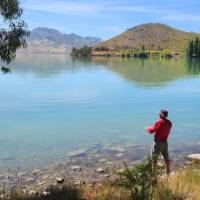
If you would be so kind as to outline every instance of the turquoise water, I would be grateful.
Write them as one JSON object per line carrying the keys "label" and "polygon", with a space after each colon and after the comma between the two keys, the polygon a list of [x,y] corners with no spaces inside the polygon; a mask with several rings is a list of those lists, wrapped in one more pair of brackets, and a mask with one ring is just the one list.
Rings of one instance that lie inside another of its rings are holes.
{"label": "turquoise water", "polygon": [[184,59],[173,59],[169,60],[159,59],[149,59],[145,60],[112,58],[94,58],[90,60],[74,60],[65,55],[37,54],[18,54],[15,62],[11,64],[12,74],[0,75],[0,168],[13,167],[18,165],[26,167],[33,166],[38,166],[56,161],[65,158],[68,152],[83,148],[90,148],[94,143],[141,144],[151,144],[152,136],[145,134],[144,127],[151,125],[157,118],[157,111],[161,108],[169,109],[169,115],[174,124],[170,139],[171,145],[192,143],[196,144],[200,139],[200,119],[199,115],[200,99],[200,61],[188,61]]}

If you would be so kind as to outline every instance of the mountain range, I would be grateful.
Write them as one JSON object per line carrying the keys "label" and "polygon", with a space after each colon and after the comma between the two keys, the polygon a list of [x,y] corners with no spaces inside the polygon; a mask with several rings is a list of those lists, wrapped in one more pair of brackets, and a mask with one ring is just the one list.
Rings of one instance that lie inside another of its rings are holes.
{"label": "mountain range", "polygon": [[186,32],[181,30],[176,29],[167,25],[158,23],[149,23],[136,26],[128,29],[124,32],[106,41],[96,37],[84,37],[77,35],[73,33],[69,34],[62,33],[55,29],[43,27],[41,27],[34,29],[30,32],[30,35],[27,39],[27,49],[20,49],[19,52],[39,52],[62,53],[70,53],[73,47],[80,48],[84,46],[99,47],[105,47],[109,49],[126,49],[137,50],[142,48],[144,45],[146,50],[162,50],[167,49],[171,51],[180,52],[184,52],[186,49],[189,40],[196,37],[200,37],[199,33],[190,32]]}
{"label": "mountain range", "polygon": [[31,31],[29,36],[27,39],[27,48],[25,49],[21,49],[18,51],[23,52],[40,52],[61,53],[69,53],[73,47],[78,48],[80,48],[86,45],[89,46],[93,46],[97,44],[102,41],[102,39],[95,37],[84,37],[77,35],[73,33],[69,34],[62,33],[55,29],[43,27],[39,27]]}
{"label": "mountain range", "polygon": [[109,49],[130,49],[137,50],[142,48],[142,46],[145,46],[145,49],[150,50],[162,50],[166,49],[177,52],[181,52],[185,51],[186,48],[189,40],[194,38],[198,36],[200,38],[200,34],[191,32],[187,32],[179,30],[164,24],[156,23],[149,23],[147,24],[143,24],[129,29],[117,36],[111,39],[98,44],[97,47],[105,47]]}

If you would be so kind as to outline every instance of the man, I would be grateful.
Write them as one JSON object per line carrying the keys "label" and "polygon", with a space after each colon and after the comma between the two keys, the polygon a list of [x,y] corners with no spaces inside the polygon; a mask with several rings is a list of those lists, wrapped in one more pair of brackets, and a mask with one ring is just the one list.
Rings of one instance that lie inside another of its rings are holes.
{"label": "man", "polygon": [[168,149],[168,144],[167,140],[170,133],[170,132],[172,125],[171,121],[167,119],[168,115],[168,111],[166,110],[161,109],[159,113],[158,112],[160,119],[156,121],[153,127],[147,127],[146,130],[148,133],[153,134],[154,132],[154,142],[152,152],[153,167],[156,173],[157,165],[157,161],[161,153],[165,161],[167,174],[171,173],[170,172],[170,163]]}

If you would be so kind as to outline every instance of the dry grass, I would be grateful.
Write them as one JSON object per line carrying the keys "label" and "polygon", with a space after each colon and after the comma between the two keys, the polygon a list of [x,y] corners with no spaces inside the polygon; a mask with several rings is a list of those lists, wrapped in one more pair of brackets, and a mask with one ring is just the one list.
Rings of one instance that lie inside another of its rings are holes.
{"label": "dry grass", "polygon": [[146,49],[149,50],[159,50],[168,49],[171,51],[180,52],[178,53],[185,52],[189,40],[198,36],[199,38],[199,34],[192,33],[179,30],[173,28],[163,24],[153,24],[149,23],[151,24],[143,24],[130,29],[129,29],[121,34],[111,39],[98,44],[97,47],[112,47],[115,49],[141,49],[142,45],[145,45]]}
{"label": "dry grass", "polygon": [[165,178],[162,182],[163,188],[167,188],[175,197],[179,197],[180,199],[195,200],[200,200],[200,170],[198,166],[189,166],[184,169],[179,171],[175,174],[170,176],[169,178]]}
{"label": "dry grass", "polygon": [[83,195],[86,200],[129,200],[130,198],[130,193],[127,189],[120,187],[113,186],[108,184],[105,185],[97,186],[93,188],[91,188],[87,187],[83,189]]}
{"label": "dry grass", "polygon": [[[200,200],[200,169],[199,167],[195,165],[191,166],[189,166],[184,169],[182,169],[175,173],[170,176],[164,176],[159,178],[159,182],[158,186],[155,191],[155,195],[153,200]],[[104,184],[103,186],[99,186],[94,188],[85,188],[84,187],[83,192],[85,199],[90,200],[131,200],[131,196],[129,190],[122,187],[118,187],[111,185],[107,184],[107,185]]]}

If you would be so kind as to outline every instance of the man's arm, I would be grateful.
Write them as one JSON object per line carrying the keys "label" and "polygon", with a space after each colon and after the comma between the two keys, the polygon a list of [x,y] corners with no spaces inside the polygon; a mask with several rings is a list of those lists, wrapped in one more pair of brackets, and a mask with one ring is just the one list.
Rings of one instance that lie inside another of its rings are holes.
{"label": "man's arm", "polygon": [[148,127],[147,126],[146,131],[151,134],[157,132],[160,127],[161,124],[160,121],[157,121],[152,127]]}

